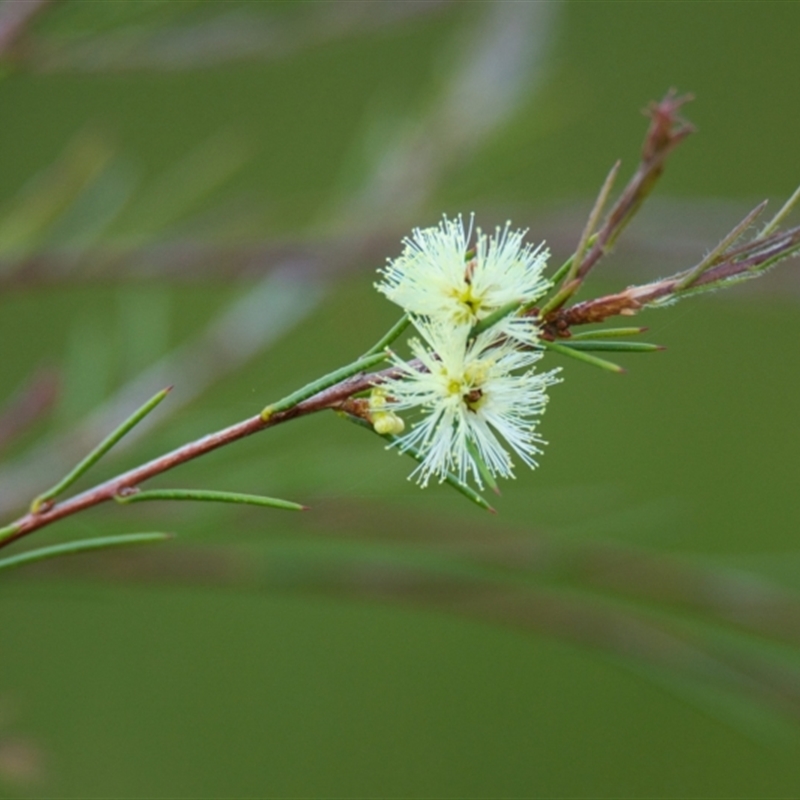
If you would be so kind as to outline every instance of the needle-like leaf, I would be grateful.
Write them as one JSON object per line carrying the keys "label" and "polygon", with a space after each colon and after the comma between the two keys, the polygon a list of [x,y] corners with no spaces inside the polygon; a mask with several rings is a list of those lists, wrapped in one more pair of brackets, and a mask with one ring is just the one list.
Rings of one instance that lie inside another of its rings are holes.
{"label": "needle-like leaf", "polygon": [[172,387],[168,387],[155,395],[135,412],[110,434],[68,473],[65,477],[49,490],[35,498],[31,507],[32,512],[35,513],[51,500],[58,496],[74,483],[97,462],[120,440],[166,398]]}
{"label": "needle-like leaf", "polygon": [[759,240],[766,238],[778,228],[783,221],[791,212],[794,207],[800,200],[800,188],[799,186],[777,213],[773,219],[766,225],[757,238]]}
{"label": "needle-like leaf", "polygon": [[570,341],[578,340],[597,339],[602,339],[608,337],[622,337],[638,335],[648,330],[648,327],[623,327],[619,328],[607,328],[573,333]]}
{"label": "needle-like leaf", "polygon": [[552,342],[544,340],[543,343],[546,348],[555,352],[562,354],[615,373],[624,373],[625,369],[614,363],[566,346]]}
{"label": "needle-like leaf", "polygon": [[122,504],[127,504],[146,501],[173,500],[218,502],[240,504],[246,504],[290,510],[304,510],[308,507],[293,502],[262,496],[221,491],[203,490],[166,489],[133,492],[129,494],[116,495],[115,500]]}
{"label": "needle-like leaf", "polygon": [[411,322],[410,316],[406,312],[398,321],[379,341],[364,354],[364,358],[373,355],[384,352],[386,348],[398,338],[407,328]]}
{"label": "needle-like leaf", "polygon": [[[453,474],[449,472],[445,477],[444,481],[477,505],[492,513],[496,513],[495,509],[477,492]],[[388,434],[378,434],[368,421],[345,412],[336,412],[343,418],[379,436],[389,442],[394,443],[398,441],[398,437]],[[405,446],[402,453],[406,453],[420,463],[424,459],[424,455],[416,448]]]}
{"label": "needle-like leaf", "polygon": [[139,533],[80,540],[36,549],[0,559],[0,570],[17,567],[47,559],[84,552],[123,546],[153,543],[171,538],[171,534],[154,532],[152,533]]}
{"label": "needle-like leaf", "polygon": [[663,346],[649,343],[637,342],[606,341],[594,340],[586,340],[572,341],[571,339],[558,343],[563,346],[573,350],[584,352],[590,351],[623,352],[653,352],[666,349]]}
{"label": "needle-like leaf", "polygon": [[330,373],[310,383],[273,404],[269,405],[261,412],[261,416],[264,421],[268,421],[273,414],[289,409],[320,392],[352,376],[376,366],[387,358],[386,353],[383,352],[365,356],[352,363]]}
{"label": "needle-like leaf", "polygon": [[689,271],[676,287],[676,292],[689,287],[705,272],[723,259],[727,250],[743,233],[764,210],[767,204],[766,199],[755,208],[721,240],[715,248],[693,268]]}

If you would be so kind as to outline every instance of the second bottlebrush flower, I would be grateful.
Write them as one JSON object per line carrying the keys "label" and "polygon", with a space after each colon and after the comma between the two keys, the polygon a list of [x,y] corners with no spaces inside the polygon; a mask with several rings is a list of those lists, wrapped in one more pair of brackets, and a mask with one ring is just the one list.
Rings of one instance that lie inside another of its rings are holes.
{"label": "second bottlebrush flower", "polygon": [[443,480],[451,472],[463,482],[471,478],[481,487],[496,477],[513,478],[513,464],[509,448],[527,465],[533,468],[543,440],[536,433],[537,417],[544,412],[547,402],[547,387],[557,382],[557,370],[537,373],[533,367],[543,354],[540,350],[522,349],[513,341],[491,329],[472,340],[468,339],[469,327],[454,328],[444,324],[416,320],[415,324],[422,337],[410,340],[410,347],[417,361],[407,362],[394,355],[392,359],[399,375],[381,383],[381,410],[409,413],[413,419],[410,430],[396,440],[399,450],[417,449],[423,460],[412,474],[423,487],[434,477]]}

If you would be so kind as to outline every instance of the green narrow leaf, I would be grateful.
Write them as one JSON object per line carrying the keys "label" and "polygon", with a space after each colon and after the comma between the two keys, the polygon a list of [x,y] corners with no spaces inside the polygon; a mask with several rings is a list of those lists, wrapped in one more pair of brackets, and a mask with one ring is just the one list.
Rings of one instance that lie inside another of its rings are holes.
{"label": "green narrow leaf", "polygon": [[563,263],[553,275],[551,279],[552,286],[556,286],[569,272],[573,263],[575,254],[573,254]]}
{"label": "green narrow leaf", "polygon": [[649,343],[637,342],[628,342],[589,340],[573,341],[569,339],[559,343],[565,347],[582,352],[591,351],[622,352],[653,352],[666,349],[663,346]]}
{"label": "green narrow leaf", "polygon": [[[448,473],[443,480],[478,506],[492,513],[496,513],[495,509],[477,492],[467,484],[459,480],[455,475]],[[398,442],[399,438],[390,434],[381,435],[376,432],[370,423],[365,420],[342,411],[337,411],[337,415],[369,431],[387,441],[393,443]],[[420,463],[425,456],[416,448],[405,447],[402,452],[407,454]]]}
{"label": "green narrow leaf", "polygon": [[381,353],[405,331],[411,322],[410,316],[406,312],[398,321],[376,344],[365,353],[363,357],[367,357],[376,354]]}
{"label": "green narrow leaf", "polygon": [[[574,292],[575,287],[567,286],[563,282],[560,288],[542,307],[540,311],[540,318],[544,319],[551,311],[561,306]],[[571,273],[576,254],[572,254],[567,260],[557,271],[551,279],[551,283],[555,286],[564,281],[565,277]],[[589,239],[586,245],[587,249],[591,249],[597,240],[598,234],[593,234]]]}
{"label": "green narrow leaf", "polygon": [[[555,286],[569,273],[575,258],[574,252],[557,270],[550,279],[552,285]],[[597,239],[597,235],[595,232],[589,239],[586,246],[589,248],[593,247]]]}
{"label": "green narrow leaf", "polygon": [[700,263],[688,271],[675,288],[676,292],[687,289],[705,272],[721,260],[730,246],[734,243],[763,211],[766,207],[768,201],[765,200],[754,209],[724,237],[716,247],[702,259]]}
{"label": "green narrow leaf", "polygon": [[304,510],[308,507],[296,503],[279,499],[255,495],[220,491],[200,490],[165,489],[163,490],[152,490],[135,492],[130,494],[114,496],[116,501],[125,505],[138,502],[165,500],[218,502],[240,504],[245,504],[276,508],[287,510]]}
{"label": "green narrow leaf", "polygon": [[622,337],[638,335],[648,330],[648,327],[624,327],[622,328],[608,328],[588,331],[584,331],[573,334],[570,341],[590,339],[601,339],[607,337]]}
{"label": "green narrow leaf", "polygon": [[268,421],[273,414],[287,410],[320,392],[360,372],[365,371],[379,364],[387,358],[386,352],[363,357],[348,365],[332,372],[310,383],[273,404],[268,406],[261,412],[261,416],[264,421]]}
{"label": "green narrow leaf", "polygon": [[579,277],[578,273],[583,264],[583,259],[590,246],[589,242],[599,222],[601,215],[612,189],[622,162],[618,160],[612,167],[604,181],[581,236],[572,264],[566,278],[567,285]]}
{"label": "green narrow leaf", "polygon": [[8,539],[13,537],[18,532],[19,528],[16,524],[11,524],[0,528],[0,546]]}
{"label": "green narrow leaf", "polygon": [[500,495],[501,493],[496,481],[478,450],[476,446],[472,440],[467,439],[467,449],[478,467],[479,473],[488,486],[492,489],[495,494]]}
{"label": "green narrow leaf", "polygon": [[543,343],[546,348],[555,352],[562,354],[615,373],[624,373],[625,369],[614,363],[562,345],[554,342],[543,340]]}
{"label": "green narrow leaf", "polygon": [[800,244],[785,250],[777,255],[765,261],[738,274],[733,275],[714,281],[700,285],[693,285],[687,289],[683,289],[679,293],[666,298],[661,302],[656,301],[647,304],[647,307],[654,308],[663,307],[685,297],[723,289],[759,277],[782,261],[796,256],[800,251]]}
{"label": "green narrow leaf", "polygon": [[172,537],[171,533],[139,533],[80,540],[52,546],[44,547],[14,555],[0,560],[0,570],[12,568],[47,559],[84,552],[122,546],[152,543],[163,541]]}
{"label": "green narrow leaf", "polygon": [[787,216],[790,214],[794,207],[800,200],[800,187],[798,187],[777,213],[774,218],[770,221],[756,238],[758,240],[764,239],[776,230]]}
{"label": "green narrow leaf", "polygon": [[38,496],[32,503],[31,509],[34,514],[46,503],[62,493],[75,482],[96,463],[122,438],[167,397],[173,387],[168,387],[155,395],[110,434],[60,481],[46,492]]}
{"label": "green narrow leaf", "polygon": [[474,325],[469,334],[469,339],[474,339],[481,333],[491,327],[504,318],[515,312],[523,309],[523,306],[518,302],[511,302],[493,312],[483,319]]}

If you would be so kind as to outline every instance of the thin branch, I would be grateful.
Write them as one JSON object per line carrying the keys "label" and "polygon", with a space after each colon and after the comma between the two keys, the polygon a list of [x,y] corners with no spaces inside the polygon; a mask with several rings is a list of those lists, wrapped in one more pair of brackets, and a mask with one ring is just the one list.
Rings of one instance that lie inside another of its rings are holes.
{"label": "thin branch", "polygon": [[[173,383],[181,387],[180,395],[171,398],[168,408],[161,407],[158,417],[158,425],[168,416],[179,412],[216,381],[231,373],[313,311],[322,295],[319,282],[289,276],[289,265],[284,269],[256,283],[222,310],[194,339],[179,345],[124,384],[99,407],[66,431],[48,438],[0,469],[0,518],[16,514],[21,510],[20,500],[35,496],[46,483],[54,483],[78,462],[90,448],[136,408],[144,397],[152,395],[157,388]],[[150,429],[156,418],[151,416],[129,433],[109,455],[113,458]]]}
{"label": "thin branch", "polygon": [[369,375],[362,373],[349,377],[287,409],[273,412],[266,419],[260,414],[198,439],[94,487],[74,497],[36,512],[30,512],[0,530],[0,548],[34,531],[86,509],[128,494],[146,480],[212,451],[241,439],[292,419],[327,409],[338,408],[344,400],[400,373],[396,367]]}
{"label": "thin branch", "polygon": [[163,401],[172,389],[171,385],[159,392],[107,436],[65,476],[55,485],[45,492],[34,499],[31,510],[35,512],[42,510],[56,497],[67,489],[95,464],[118,442]]}
{"label": "thin branch", "polygon": [[577,277],[585,255],[588,248],[596,243],[595,229],[607,202],[620,168],[621,161],[617,160],[608,174],[600,191],[583,230],[575,252],[569,261],[569,267],[566,267],[566,274],[564,278],[561,269],[557,272],[554,284],[563,277],[564,283],[559,292],[547,302],[540,312],[541,317],[546,317],[550,310],[561,307],[566,300],[577,290],[581,282]]}
{"label": "thin branch", "polygon": [[740,238],[744,232],[766,208],[768,201],[765,200],[755,208],[736,226],[732,229],[710,253],[697,265],[689,271],[680,283],[679,288],[683,289],[687,288],[697,281],[700,276],[710,268],[724,260],[729,251],[729,247]]}
{"label": "thin branch", "polygon": [[695,131],[693,126],[679,117],[678,112],[685,103],[693,99],[691,95],[678,96],[672,89],[661,102],[652,104],[647,112],[652,120],[643,144],[642,159],[636,172],[609,213],[595,240],[594,244],[585,256],[573,263],[569,274],[574,277],[568,291],[559,296],[558,304],[547,311],[551,317],[580,286],[592,268],[612,247],[619,236],[651,192],[662,173],[667,156],[688,136]]}
{"label": "thin branch", "polygon": [[[195,21],[191,19],[192,4],[184,4],[190,12],[171,24],[158,26],[154,21],[136,25],[118,26],[108,31],[95,31],[92,37],[77,35],[42,36],[26,57],[26,65],[40,73],[85,73],[120,74],[143,71],[169,72],[193,70],[235,63],[282,61],[314,47],[349,37],[369,34],[390,27],[394,29],[422,18],[441,15],[454,7],[452,0],[396,0],[382,3],[331,3],[311,4],[314,10],[294,18],[283,19],[283,14],[269,14],[269,3],[260,4],[268,11],[263,14],[257,3],[245,4],[220,3],[220,12],[209,18]],[[16,0],[22,5],[33,0]]]}
{"label": "thin branch", "polygon": [[765,239],[757,239],[728,252],[723,261],[705,271],[684,292],[681,284],[692,270],[640,286],[630,287],[621,292],[586,301],[555,312],[549,317],[544,327],[544,335],[555,338],[568,336],[571,326],[601,322],[612,316],[632,316],[645,307],[659,301],[663,302],[678,297],[683,293],[709,289],[739,280],[745,280],[759,275],[778,262],[794,255],[800,250],[800,226],[773,234]]}

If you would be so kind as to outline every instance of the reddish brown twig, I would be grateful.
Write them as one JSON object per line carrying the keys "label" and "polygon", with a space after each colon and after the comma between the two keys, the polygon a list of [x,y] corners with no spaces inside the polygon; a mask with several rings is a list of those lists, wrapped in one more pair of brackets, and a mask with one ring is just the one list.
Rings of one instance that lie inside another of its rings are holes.
{"label": "reddish brown twig", "polygon": [[[642,160],[636,172],[594,238],[594,243],[584,255],[581,245],[576,252],[576,259],[559,291],[538,311],[534,308],[530,313],[542,317],[542,337],[548,340],[570,337],[570,327],[590,323],[598,323],[615,315],[632,316],[645,306],[693,292],[719,287],[760,274],[775,263],[796,253],[800,247],[800,227],[772,233],[797,200],[797,191],[762,234],[741,245],[735,243],[763,209],[765,202],[749,213],[723,240],[720,245],[696,266],[670,277],[641,286],[629,287],[621,292],[582,302],[564,309],[564,305],[576,292],[591,269],[610,248],[651,191],[663,171],[666,156],[695,129],[676,113],[691,96],[679,97],[671,90],[662,101],[649,107],[651,121],[642,150]],[[587,227],[582,238],[582,244],[591,232]]]}
{"label": "reddish brown twig", "polygon": [[[615,315],[632,316],[647,305],[678,295],[682,282],[691,269],[669,277],[640,286],[629,287],[621,292],[582,302],[565,309],[560,309],[550,314],[543,328],[546,338],[563,338],[569,336],[569,330],[572,326],[600,322]],[[800,246],[800,226],[788,230],[777,232],[764,239],[756,239],[727,252],[721,261],[698,277],[688,290],[695,291],[702,288],[759,275],[770,263],[791,256]]]}
{"label": "reddish brown twig", "polygon": [[287,410],[274,413],[266,422],[260,414],[189,443],[64,501],[44,506],[35,512],[31,511],[1,530],[0,548],[32,532],[73,514],[108,501],[138,486],[153,477],[219,448],[266,429],[298,417],[328,409],[339,408],[345,400],[397,374],[396,368],[390,368],[381,372],[370,374],[361,373],[323,391]]}
{"label": "reddish brown twig", "polygon": [[574,264],[570,274],[574,276],[561,289],[545,309],[545,321],[549,323],[559,310],[579,288],[590,271],[604,255],[608,253],[619,236],[651,192],[664,169],[665,160],[678,144],[695,130],[693,126],[678,116],[679,109],[687,102],[693,99],[691,95],[677,96],[675,90],[670,90],[661,102],[651,104],[647,112],[652,119],[643,144],[641,161],[635,173],[612,208],[587,252],[579,254],[580,263]]}
{"label": "reddish brown twig", "polygon": [[635,173],[610,212],[598,235],[597,241],[577,268],[578,280],[583,280],[592,268],[608,251],[651,192],[663,172],[667,156],[686,138],[695,131],[695,127],[678,116],[678,112],[683,105],[693,99],[692,95],[677,96],[672,89],[659,103],[652,103],[647,111],[651,119],[642,150],[642,159]]}

